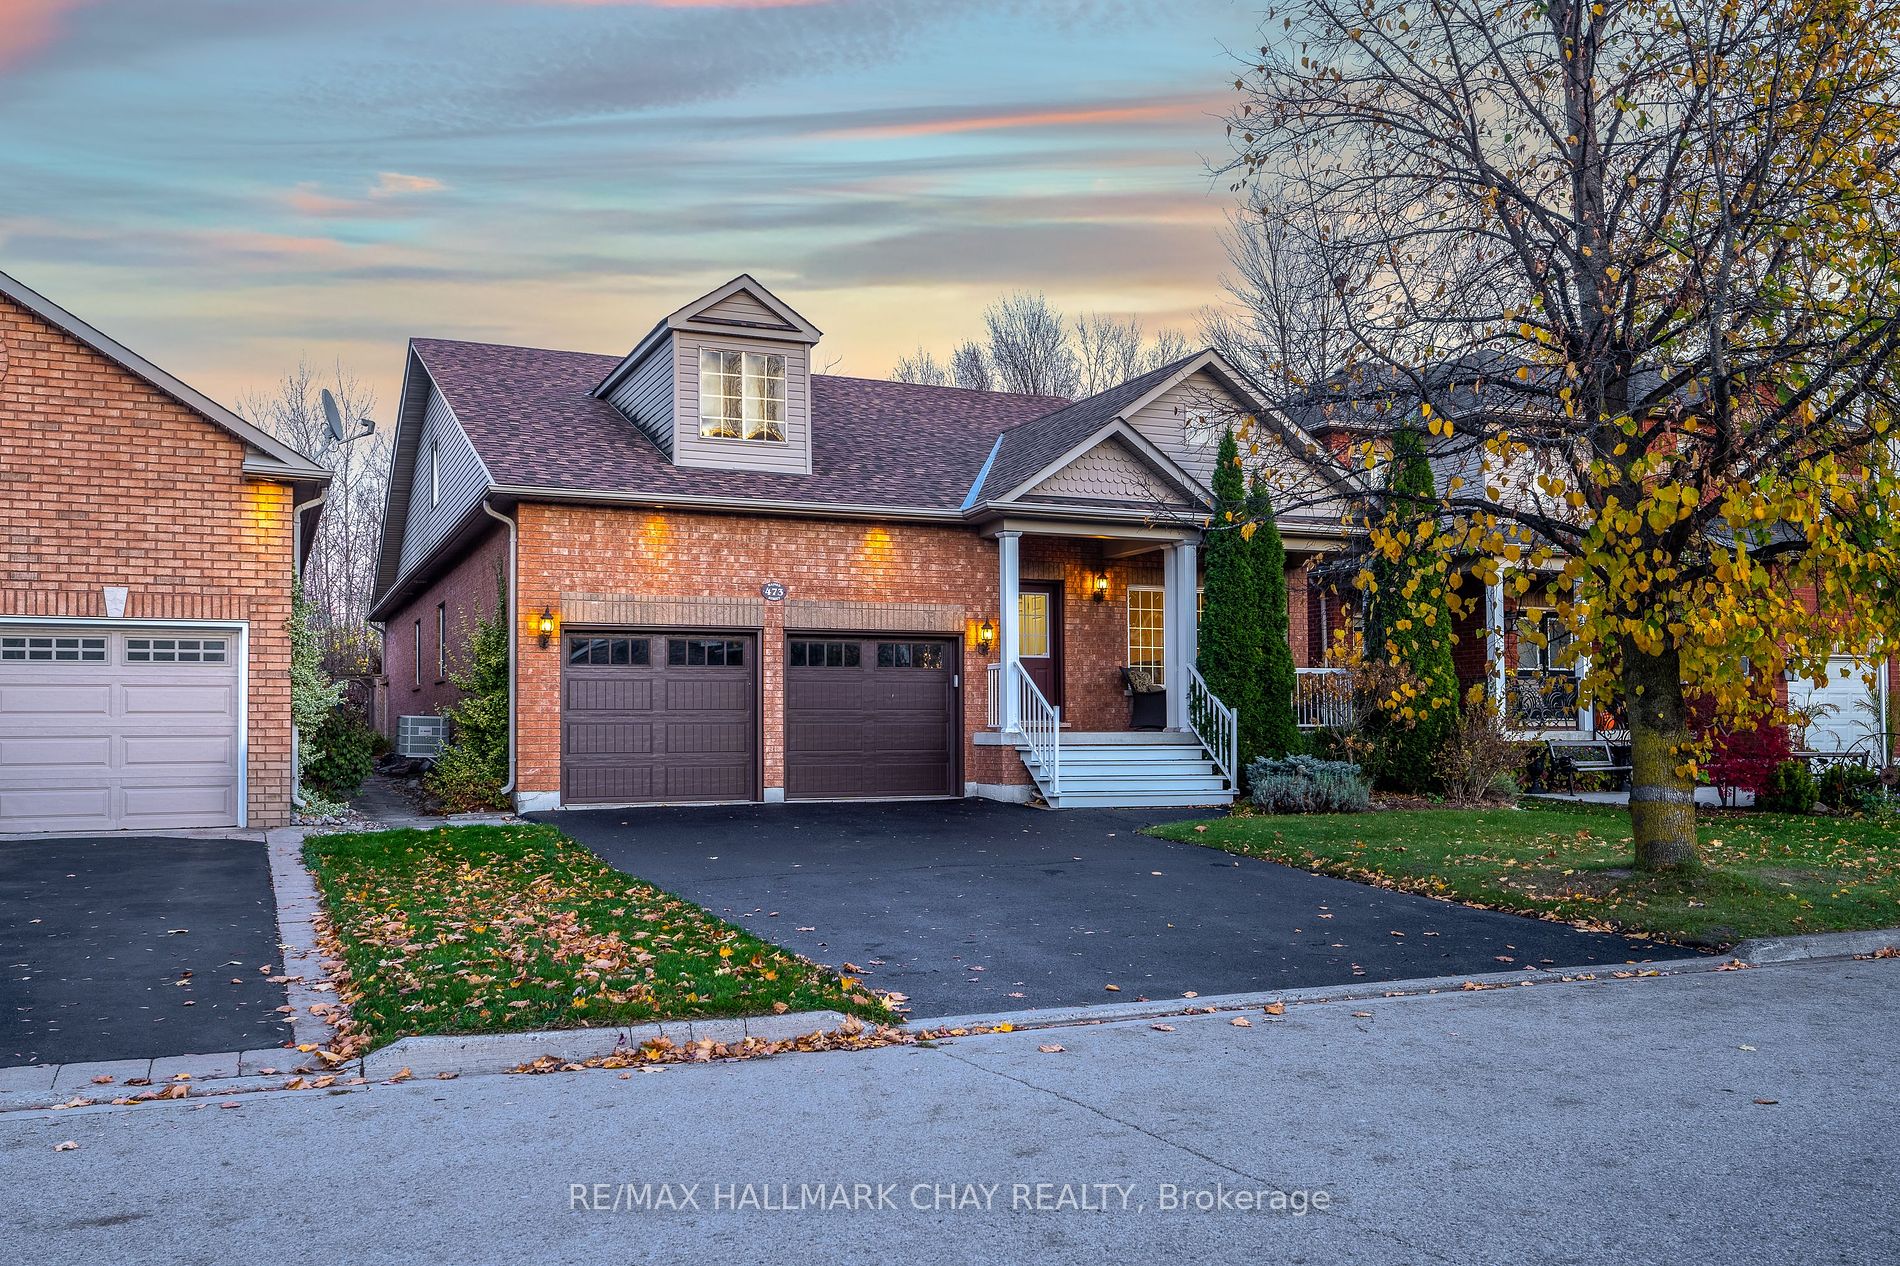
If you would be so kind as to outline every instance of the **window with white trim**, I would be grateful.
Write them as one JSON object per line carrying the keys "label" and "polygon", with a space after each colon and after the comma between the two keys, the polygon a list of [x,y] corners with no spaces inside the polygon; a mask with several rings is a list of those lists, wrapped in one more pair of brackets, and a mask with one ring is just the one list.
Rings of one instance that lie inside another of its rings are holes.
{"label": "window with white trim", "polygon": [[438,603],[436,611],[437,659],[437,680],[446,680],[448,673],[446,603]]}
{"label": "window with white trim", "polygon": [[414,621],[413,634],[413,656],[412,660],[413,676],[413,686],[419,688],[422,684],[422,649],[423,645],[422,626],[422,621],[418,619]]}
{"label": "window with white trim", "polygon": [[131,663],[222,663],[226,661],[227,643],[224,638],[162,638],[130,637],[126,640],[126,662]]}
{"label": "window with white trim", "polygon": [[106,659],[104,638],[52,635],[8,635],[0,638],[0,661],[83,662],[102,662]]}
{"label": "window with white trim", "polygon": [[781,442],[785,440],[786,359],[782,354],[702,348],[700,352],[700,436],[707,437]]}
{"label": "window with white trim", "polygon": [[1164,625],[1164,590],[1157,586],[1131,586],[1127,590],[1128,614],[1128,668],[1149,671],[1156,686],[1164,685],[1165,640]]}

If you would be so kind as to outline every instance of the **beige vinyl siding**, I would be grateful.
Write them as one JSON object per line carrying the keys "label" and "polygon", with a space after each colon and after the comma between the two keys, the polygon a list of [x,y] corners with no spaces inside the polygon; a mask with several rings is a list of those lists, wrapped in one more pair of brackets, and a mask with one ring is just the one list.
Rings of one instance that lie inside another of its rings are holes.
{"label": "beige vinyl siding", "polygon": [[608,400],[670,455],[674,438],[673,360],[671,344],[675,336],[669,333],[661,345],[653,349],[638,367],[618,383],[608,396]]}
{"label": "beige vinyl siding", "polygon": [[[406,576],[429,553],[484,495],[489,479],[472,445],[441,393],[431,385],[415,459],[399,575]],[[431,453],[439,463],[439,498],[431,498]]]}
{"label": "beige vinyl siding", "polygon": [[[677,465],[763,472],[810,474],[811,416],[808,347],[804,344],[743,337],[718,337],[682,331],[674,334],[675,394],[675,437],[672,457]],[[700,437],[699,364],[702,347],[726,351],[770,352],[786,357],[785,438],[784,442]]]}
{"label": "beige vinyl siding", "polygon": [[[1222,427],[1235,419],[1246,408],[1206,373],[1194,374],[1127,419],[1134,428],[1195,477],[1202,486],[1210,485]],[[1191,416],[1209,416],[1213,424],[1211,440],[1203,445],[1190,443],[1186,426]]]}
{"label": "beige vinyl siding", "polygon": [[734,321],[767,326],[789,332],[792,327],[748,291],[743,289],[693,315],[696,320],[711,320]]}

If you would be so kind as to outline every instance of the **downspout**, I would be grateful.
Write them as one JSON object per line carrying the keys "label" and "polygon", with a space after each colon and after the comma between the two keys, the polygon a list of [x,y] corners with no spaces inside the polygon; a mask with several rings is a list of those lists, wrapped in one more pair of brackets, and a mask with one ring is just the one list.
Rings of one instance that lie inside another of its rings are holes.
{"label": "downspout", "polygon": [[516,520],[495,510],[486,499],[482,501],[484,513],[507,525],[509,538],[508,555],[507,614],[509,634],[509,676],[507,780],[499,792],[503,795],[513,795],[516,783],[517,743],[516,704],[518,668],[518,565],[518,529]]}
{"label": "downspout", "polygon": [[[292,525],[293,531],[292,550],[293,578],[300,578],[302,567],[302,516],[304,512],[325,504],[329,489],[327,484],[313,499],[300,503],[292,503]],[[307,807],[301,789],[301,770],[299,757],[300,735],[294,723],[291,728],[292,787],[291,796],[293,808],[299,809]]]}

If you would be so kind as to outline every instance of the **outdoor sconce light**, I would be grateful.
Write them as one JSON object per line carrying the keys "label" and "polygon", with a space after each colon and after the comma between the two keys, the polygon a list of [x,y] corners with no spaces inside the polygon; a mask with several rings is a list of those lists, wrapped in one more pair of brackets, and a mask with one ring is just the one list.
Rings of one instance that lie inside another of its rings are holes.
{"label": "outdoor sconce light", "polygon": [[978,630],[977,644],[980,653],[987,655],[994,645],[996,631],[993,622],[986,618],[981,623]]}
{"label": "outdoor sconce light", "polygon": [[1108,590],[1108,577],[1104,571],[1096,574],[1092,582],[1091,591],[1092,600],[1099,603],[1106,601]]}
{"label": "outdoor sconce light", "polygon": [[549,645],[554,631],[555,623],[551,607],[544,606],[536,624],[540,647],[546,649]]}

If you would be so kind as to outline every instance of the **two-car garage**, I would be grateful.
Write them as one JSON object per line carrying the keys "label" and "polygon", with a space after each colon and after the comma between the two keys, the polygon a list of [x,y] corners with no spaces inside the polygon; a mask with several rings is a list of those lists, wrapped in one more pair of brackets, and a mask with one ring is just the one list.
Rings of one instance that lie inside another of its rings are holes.
{"label": "two-car garage", "polygon": [[768,675],[759,661],[760,636],[754,633],[571,630],[564,634],[562,695],[562,802],[567,805],[747,801],[764,795],[765,679],[782,695],[782,722],[784,789],[787,798],[846,799],[958,794],[958,649],[954,639],[884,635],[794,634],[775,645],[780,657]]}

